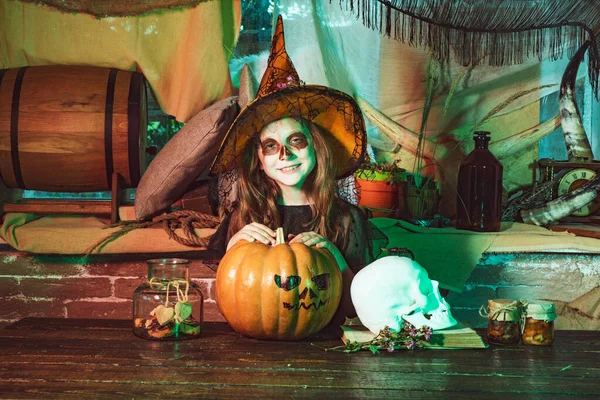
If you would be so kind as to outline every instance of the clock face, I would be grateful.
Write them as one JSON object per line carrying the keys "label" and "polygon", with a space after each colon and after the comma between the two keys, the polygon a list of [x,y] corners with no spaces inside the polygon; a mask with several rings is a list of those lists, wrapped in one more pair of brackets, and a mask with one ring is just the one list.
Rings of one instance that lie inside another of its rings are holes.
{"label": "clock face", "polygon": [[[584,168],[577,168],[569,170],[559,179],[558,183],[557,194],[559,197],[568,193],[582,186],[596,176],[596,172],[590,169]],[[593,214],[600,210],[600,197],[598,197],[590,203],[573,212],[571,215],[581,217]]]}

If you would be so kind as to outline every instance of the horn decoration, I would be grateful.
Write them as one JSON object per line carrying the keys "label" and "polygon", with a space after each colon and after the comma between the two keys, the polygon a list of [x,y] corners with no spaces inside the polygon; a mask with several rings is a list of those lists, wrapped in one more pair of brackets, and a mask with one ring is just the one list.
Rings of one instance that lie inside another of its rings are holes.
{"label": "horn decoration", "polygon": [[594,200],[600,193],[600,174],[597,174],[594,178],[581,187],[554,200],[548,202],[545,206],[529,210],[521,210],[521,216],[524,222],[530,224],[534,224],[540,226],[548,225],[565,217]]}
{"label": "horn decoration", "polygon": [[402,146],[398,143],[390,140],[386,138],[382,139],[370,137],[368,139],[369,144],[373,147],[383,151],[392,153],[396,153],[400,150]]}
{"label": "horn decoration", "polygon": [[530,147],[537,144],[539,140],[552,132],[561,125],[561,120],[560,115],[557,114],[556,116],[542,123],[510,136],[490,143],[489,148],[492,153],[500,160],[510,156],[516,156],[526,150]]}
{"label": "horn decoration", "polygon": [[[578,68],[590,44],[589,40],[580,47],[568,65],[563,75],[560,88],[559,103],[560,116],[567,149],[569,162],[588,162],[593,160],[593,155],[590,144],[583,126],[574,94]],[[548,225],[565,217],[594,200],[600,193],[600,173],[594,178],[581,187],[554,200],[549,202],[543,207],[521,211],[521,216],[525,223],[540,225]]]}
{"label": "horn decoration", "polygon": [[[400,145],[406,150],[414,154],[416,153],[419,143],[419,135],[415,132],[392,120],[361,97],[357,96],[356,100],[364,115],[385,134],[392,140]],[[434,144],[426,141],[423,156],[429,158],[433,158],[434,150]]]}
{"label": "horn decoration", "polygon": [[560,88],[559,103],[559,107],[561,118],[561,122],[568,154],[568,160],[572,162],[580,161],[589,161],[593,160],[593,155],[592,150],[582,123],[575,97],[575,85],[579,66],[584,57],[586,51],[590,44],[588,40],[579,49],[569,63],[563,75]]}

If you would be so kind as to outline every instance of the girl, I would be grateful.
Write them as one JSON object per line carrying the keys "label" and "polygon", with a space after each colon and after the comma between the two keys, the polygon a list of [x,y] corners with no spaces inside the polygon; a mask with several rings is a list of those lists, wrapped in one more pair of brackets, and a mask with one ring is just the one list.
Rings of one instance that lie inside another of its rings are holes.
{"label": "girl", "polygon": [[209,247],[223,253],[240,240],[259,241],[269,245],[275,243],[275,229],[281,226],[290,241],[325,248],[334,256],[342,273],[344,284],[344,291],[339,311],[340,315],[354,315],[349,293],[350,284],[354,274],[373,259],[366,217],[358,208],[339,198],[336,180],[351,175],[365,156],[366,136],[361,112],[352,97],[330,88],[314,85],[302,85],[284,47],[283,24],[279,16],[267,69],[263,77],[256,99],[241,112],[226,135],[211,168],[212,174],[238,170],[238,205],[224,220],[211,240]]}

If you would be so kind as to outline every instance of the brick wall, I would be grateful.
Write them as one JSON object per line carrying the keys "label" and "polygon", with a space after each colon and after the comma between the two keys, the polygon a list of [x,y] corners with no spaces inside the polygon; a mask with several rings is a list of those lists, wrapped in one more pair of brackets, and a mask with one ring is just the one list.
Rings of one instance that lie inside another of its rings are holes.
{"label": "brick wall", "polygon": [[[134,290],[148,275],[145,260],[156,257],[149,255],[107,256],[95,256],[88,258],[68,256],[37,256],[26,253],[18,253],[6,246],[0,250],[0,326],[28,316],[76,318],[107,318],[130,319],[132,310],[131,298]],[[541,298],[567,303],[589,292],[600,285],[600,255],[556,254],[484,254],[467,282],[463,293],[449,293],[447,299],[456,318],[477,327],[485,326],[486,320],[479,316],[479,308],[492,298],[532,299]],[[200,287],[205,298],[204,315],[206,321],[224,321],[214,301],[214,280],[217,263],[199,253],[180,255],[191,260],[191,277]],[[556,323],[558,329],[590,329],[579,322],[571,323],[560,316]]]}
{"label": "brick wall", "polygon": [[[462,293],[451,292],[446,298],[452,308],[452,312],[455,317],[476,327],[486,327],[487,320],[479,316],[479,308],[483,305],[487,305],[487,300],[496,298],[523,299],[544,299],[554,301],[557,306],[558,317],[555,324],[556,329],[599,329],[600,321],[560,312],[564,305],[589,293],[600,286],[600,254],[548,253],[523,253],[521,254],[484,254],[469,278]],[[595,307],[600,307],[598,302]]]}
{"label": "brick wall", "polygon": [[[134,289],[147,278],[147,266],[144,260],[155,257],[150,255],[118,256],[94,256],[87,258],[72,256],[37,256],[26,253],[21,253],[4,248],[0,254],[0,325],[5,325],[27,316],[43,317],[131,319],[132,315],[132,297]],[[214,299],[214,279],[217,262],[189,258],[192,262],[190,270],[191,279],[199,285],[204,296],[204,320],[209,321],[225,321],[219,312]]]}

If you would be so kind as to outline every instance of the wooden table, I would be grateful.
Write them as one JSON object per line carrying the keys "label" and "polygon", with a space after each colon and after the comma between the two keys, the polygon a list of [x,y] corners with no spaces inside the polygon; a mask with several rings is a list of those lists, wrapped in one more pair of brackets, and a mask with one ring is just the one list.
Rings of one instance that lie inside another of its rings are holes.
{"label": "wooden table", "polygon": [[223,323],[205,323],[202,339],[178,342],[160,342],[144,340],[133,336],[129,320],[87,320],[26,318],[0,331],[0,398],[179,398],[183,397],[234,398],[280,398],[297,397],[324,398],[375,397],[446,398],[450,397],[520,399],[536,394],[545,399],[557,399],[574,395],[578,398],[600,395],[600,331],[558,331],[554,347],[495,347],[479,350],[429,350],[386,352],[374,355],[367,351],[349,354],[322,350],[310,344],[327,347],[341,344],[334,334],[327,332],[311,340],[292,342],[261,341],[242,337]]}

